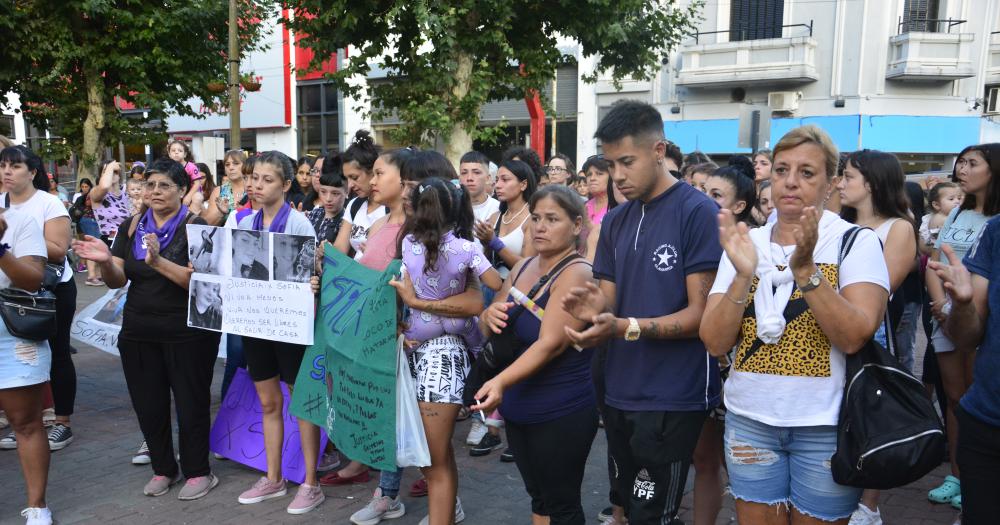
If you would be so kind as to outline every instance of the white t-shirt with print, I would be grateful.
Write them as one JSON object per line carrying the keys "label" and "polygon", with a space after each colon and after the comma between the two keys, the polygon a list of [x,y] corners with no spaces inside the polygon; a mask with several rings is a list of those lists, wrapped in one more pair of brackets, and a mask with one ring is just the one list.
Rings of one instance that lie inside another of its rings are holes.
{"label": "white t-shirt with print", "polygon": [[[724,387],[725,406],[733,413],[768,425],[780,427],[799,427],[837,424],[845,378],[845,354],[832,347],[826,337],[794,337],[795,330],[817,326],[811,312],[806,311],[789,320],[781,339],[776,345],[764,345],[756,336],[754,318],[744,319],[734,355],[732,369]],[[852,225],[827,210],[825,219],[832,220],[817,244],[818,253],[813,254],[815,263],[834,284],[839,280],[841,288],[858,283],[872,283],[889,290],[889,278],[880,243],[873,231],[861,231],[841,267],[837,269],[840,241]],[[750,236],[759,252],[790,254],[794,246],[781,247],[770,242],[773,223],[750,231]],[[737,273],[725,252],[710,294],[725,294]],[[805,301],[797,288],[789,301],[801,307]],[[816,348],[805,348],[797,342],[804,339],[816,342]],[[753,305],[753,294],[750,294],[748,307]]]}
{"label": "white t-shirt with print", "polygon": [[[60,216],[69,219],[68,211],[58,197],[40,190],[36,190],[30,199],[24,202],[15,204],[11,201],[10,208],[17,210],[34,219],[43,230],[43,242],[45,223]],[[74,277],[67,257],[64,261],[64,271],[60,282],[67,282]],[[0,196],[0,203],[6,202],[7,194],[3,192]],[[70,229],[68,220],[65,228]]]}

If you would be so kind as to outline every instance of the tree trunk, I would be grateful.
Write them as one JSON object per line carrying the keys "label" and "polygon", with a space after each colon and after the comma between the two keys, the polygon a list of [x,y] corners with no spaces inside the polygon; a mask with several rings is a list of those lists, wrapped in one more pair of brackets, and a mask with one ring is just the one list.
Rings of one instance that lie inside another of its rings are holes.
{"label": "tree trunk", "polygon": [[[478,111],[472,122],[454,120],[451,131],[445,139],[445,155],[457,169],[462,155],[471,150],[473,145],[472,134],[478,124]],[[451,107],[457,107],[468,93],[471,85],[471,77],[473,65],[473,57],[469,52],[459,51],[456,57],[457,67],[454,73],[456,81],[451,93]]]}
{"label": "tree trunk", "polygon": [[99,72],[88,69],[85,73],[85,80],[87,91],[88,113],[83,125],[83,140],[77,179],[88,177],[96,185],[103,146],[105,122],[104,86],[102,78]]}

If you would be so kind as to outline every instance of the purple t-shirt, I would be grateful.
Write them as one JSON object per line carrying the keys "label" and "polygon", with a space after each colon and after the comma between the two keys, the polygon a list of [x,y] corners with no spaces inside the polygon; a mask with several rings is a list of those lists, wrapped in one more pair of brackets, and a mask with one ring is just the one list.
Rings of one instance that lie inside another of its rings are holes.
{"label": "purple t-shirt", "polygon": [[[409,235],[402,241],[402,259],[415,290],[417,297],[424,300],[441,300],[465,291],[468,270],[473,270],[478,277],[492,267],[484,254],[480,243],[459,238],[452,232],[447,232],[441,239],[438,257],[434,268],[426,272],[425,246]],[[462,336],[472,349],[482,346],[484,340],[478,329],[477,317],[451,318],[412,309],[405,338],[422,342],[446,334]]]}

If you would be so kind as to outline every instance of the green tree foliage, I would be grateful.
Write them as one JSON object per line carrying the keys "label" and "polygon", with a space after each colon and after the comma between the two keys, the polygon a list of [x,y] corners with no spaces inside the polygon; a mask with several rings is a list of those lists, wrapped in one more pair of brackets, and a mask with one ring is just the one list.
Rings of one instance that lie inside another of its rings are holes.
{"label": "green tree foliage", "polygon": [[[81,155],[80,176],[94,176],[105,145],[147,137],[163,130],[151,130],[146,122],[165,119],[170,112],[192,115],[197,113],[187,102],[192,97],[199,97],[208,105],[218,101],[206,88],[207,81],[224,79],[227,63],[228,2],[220,0],[16,0],[0,2],[0,25],[6,40],[0,48],[0,92],[18,92],[26,120],[65,139],[65,146]],[[275,5],[267,0],[238,0],[241,10],[240,35],[243,55],[260,45],[260,24],[252,22],[269,16]],[[116,107],[117,98],[147,111],[148,120],[122,114]]]}
{"label": "green tree foliage", "polygon": [[295,16],[288,22],[301,44],[316,51],[311,67],[317,68],[339,49],[352,48],[340,71],[331,76],[347,92],[357,96],[359,89],[346,81],[356,75],[366,76],[374,66],[389,73],[389,80],[370,84],[374,118],[397,114],[405,124],[395,132],[397,141],[426,144],[437,138],[443,139],[448,157],[455,161],[484,131],[478,128],[481,107],[488,101],[518,98],[551,82],[558,66],[567,60],[556,47],[559,35],[579,41],[585,56],[597,55],[599,71],[610,70],[616,81],[625,78],[649,78],[683,37],[693,31],[700,1],[682,7],[674,0],[286,0]]}

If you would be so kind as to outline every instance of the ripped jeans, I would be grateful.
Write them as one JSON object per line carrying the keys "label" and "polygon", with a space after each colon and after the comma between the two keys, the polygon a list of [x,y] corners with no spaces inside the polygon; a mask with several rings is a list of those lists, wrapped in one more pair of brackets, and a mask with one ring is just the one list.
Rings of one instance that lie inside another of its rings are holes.
{"label": "ripped jeans", "polygon": [[825,521],[833,521],[849,517],[856,508],[861,495],[861,489],[839,485],[834,482],[829,461],[836,449],[837,430],[835,426],[785,427],[770,426],[729,411],[726,418],[725,453],[732,494],[737,499],[749,502],[773,505],[781,503],[789,504],[801,513]]}

